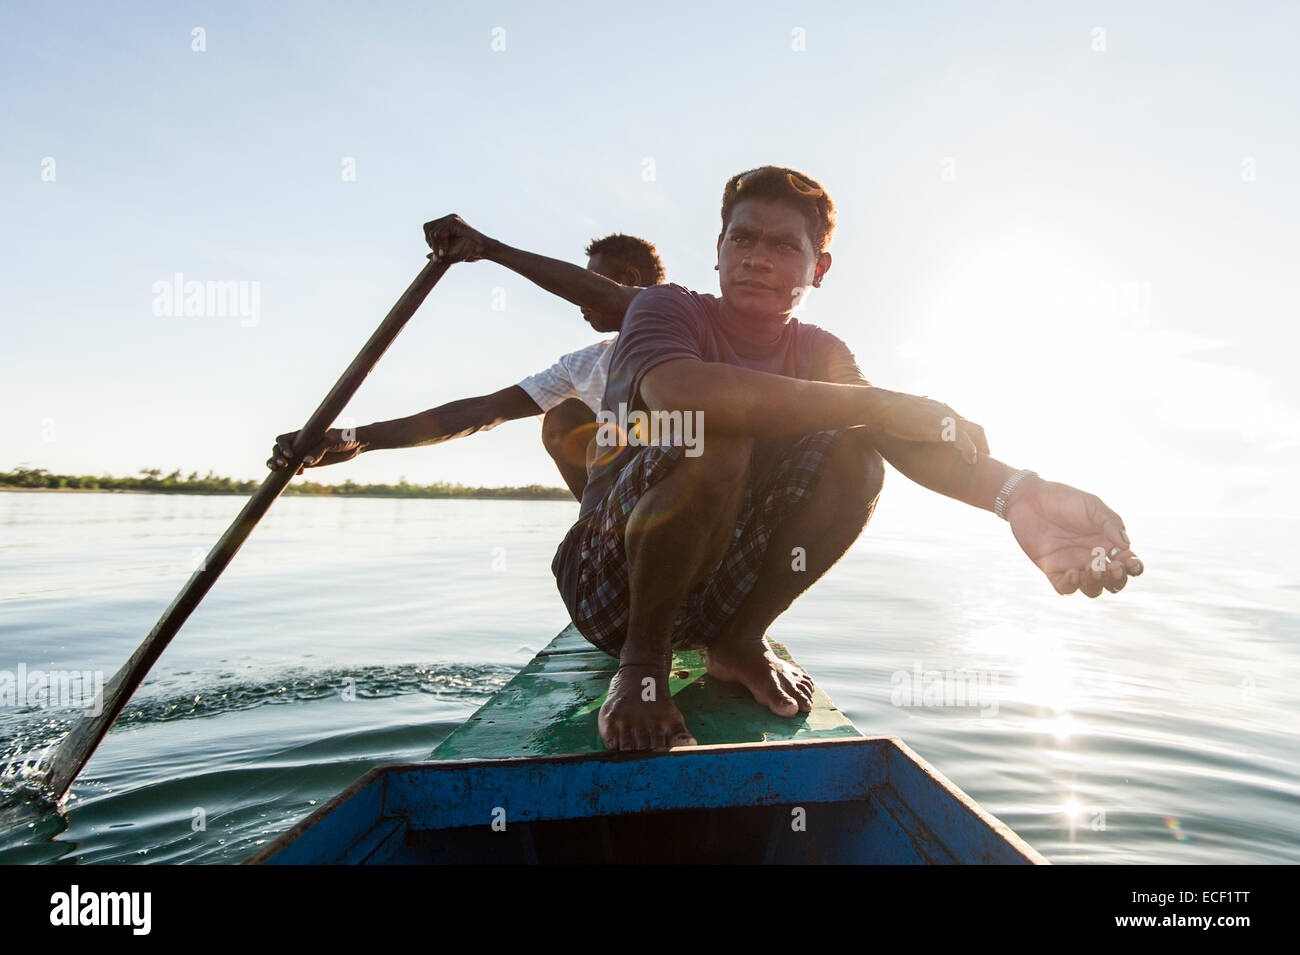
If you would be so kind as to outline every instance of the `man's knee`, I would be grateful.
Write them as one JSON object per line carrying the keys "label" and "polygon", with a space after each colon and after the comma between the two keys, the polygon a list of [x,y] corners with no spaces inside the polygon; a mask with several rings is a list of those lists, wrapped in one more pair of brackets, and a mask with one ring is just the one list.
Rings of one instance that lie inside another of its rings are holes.
{"label": "man's knee", "polygon": [[753,438],[727,435],[712,435],[702,445],[701,453],[694,457],[684,455],[678,465],[683,471],[683,475],[690,492],[713,498],[726,498],[739,494],[749,477],[753,444]]}
{"label": "man's knee", "polygon": [[577,430],[594,423],[594,416],[586,404],[574,397],[557,405],[546,412],[542,424],[542,440],[545,447],[552,457],[556,457],[565,447],[566,442]]}
{"label": "man's knee", "polygon": [[886,468],[884,460],[872,441],[866,429],[859,428],[846,430],[836,445],[832,461],[840,479],[842,491],[872,510],[882,490]]}
{"label": "man's knee", "polygon": [[[700,456],[679,456],[667,477],[654,485],[635,507],[626,529],[630,555],[630,542],[643,534],[645,530],[674,524],[691,529],[689,533],[712,540],[719,528],[732,526],[743,496],[745,484],[749,477],[753,439],[714,435],[706,443]],[[665,522],[662,517],[666,509],[677,515],[677,521]]]}

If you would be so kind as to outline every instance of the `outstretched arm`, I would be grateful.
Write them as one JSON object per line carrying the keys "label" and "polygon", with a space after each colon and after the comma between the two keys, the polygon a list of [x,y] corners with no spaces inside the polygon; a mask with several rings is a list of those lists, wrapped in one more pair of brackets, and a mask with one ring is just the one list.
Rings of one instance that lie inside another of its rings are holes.
{"label": "outstretched arm", "polygon": [[[366,451],[412,447],[434,444],[490,429],[506,421],[541,414],[541,409],[523,389],[516,385],[491,394],[453,401],[411,416],[359,427],[350,432],[335,428],[330,429],[317,447],[308,455],[300,469],[330,465],[349,460]],[[284,468],[292,457],[292,448],[298,432],[279,435],[266,466],[274,470]]]}
{"label": "outstretched arm", "polygon": [[493,239],[487,248],[484,257],[514,271],[545,290],[583,308],[613,316],[622,316],[642,288],[622,285],[580,266],[508,246]]}
{"label": "outstretched arm", "polygon": [[[1121,518],[1096,496],[1062,483],[1045,481],[1033,474],[1019,478],[1002,509],[1021,548],[1040,569],[1058,593],[1065,595],[1079,590],[1094,598],[1104,590],[1114,593],[1124,588],[1128,577],[1143,573],[1143,564],[1133,552]],[[909,441],[874,427],[871,437],[881,455],[908,478],[927,488],[970,505],[992,511],[1003,486],[1016,469],[990,456],[985,445],[974,468],[968,465],[952,443]],[[834,364],[833,381],[868,384],[851,353],[842,342]]]}
{"label": "outstretched arm", "polygon": [[[1004,513],[1021,548],[1047,578],[1057,592],[1063,595],[1081,591],[1090,597],[1098,597],[1104,590],[1115,594],[1126,585],[1128,577],[1140,575],[1145,568],[1133,551],[1121,517],[1096,496],[1068,485],[1028,475],[1017,484],[1006,501]],[[967,465],[953,447],[940,444],[905,441],[875,431],[872,439],[883,457],[913,481],[929,489],[982,509],[993,511],[998,493],[1016,469],[984,454],[974,468]]]}
{"label": "outstretched arm", "polygon": [[[911,479],[927,488],[989,511],[1013,468],[990,457],[982,429],[940,402],[866,385],[804,381],[733,366],[683,358],[662,362],[646,371],[640,385],[641,398],[649,410],[701,410],[703,417],[705,454],[709,430],[755,435],[775,435],[857,427],[868,427],[882,456]],[[1132,551],[1121,518],[1096,496],[1064,484],[1028,477],[1015,487],[1004,510],[1018,544],[1061,595],[1080,590],[1091,597],[1123,589],[1128,576],[1141,574],[1144,565]]]}
{"label": "outstretched arm", "polygon": [[493,428],[507,421],[542,414],[541,408],[523,389],[516,384],[492,394],[457,400],[408,417],[362,426],[355,430],[364,450],[394,449],[435,444]]}
{"label": "outstretched arm", "polygon": [[615,317],[622,316],[641,288],[636,286],[626,286],[577,265],[511,247],[474,230],[457,215],[451,214],[424,224],[426,240],[433,251],[430,256],[434,261],[466,262],[484,259],[492,261],[514,271],[545,290],[583,308]]}

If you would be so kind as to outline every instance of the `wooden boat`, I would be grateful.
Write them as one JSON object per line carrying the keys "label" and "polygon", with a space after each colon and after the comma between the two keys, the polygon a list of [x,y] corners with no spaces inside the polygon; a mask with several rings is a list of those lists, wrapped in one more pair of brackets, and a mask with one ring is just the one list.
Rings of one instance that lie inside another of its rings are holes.
{"label": "wooden boat", "polygon": [[245,861],[254,864],[671,863],[731,863],[1046,864],[1046,859],[893,736],[863,737],[819,688],[812,711],[786,720],[755,704],[742,687],[709,678],[699,653],[675,654],[670,692],[701,745],[656,753],[605,752],[596,732],[596,717],[616,661],[592,648],[571,625],[434,751],[429,761],[378,767]]}

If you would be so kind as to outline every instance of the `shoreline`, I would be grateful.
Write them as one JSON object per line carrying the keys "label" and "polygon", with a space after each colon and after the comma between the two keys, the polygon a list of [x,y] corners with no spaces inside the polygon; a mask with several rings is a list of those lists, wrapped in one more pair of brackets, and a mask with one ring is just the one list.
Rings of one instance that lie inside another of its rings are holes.
{"label": "shoreline", "polygon": [[[475,500],[484,501],[499,500],[522,501],[573,501],[573,497],[545,496],[515,496],[492,493],[493,489],[487,488],[486,493],[453,495],[447,494],[378,494],[356,493],[282,493],[282,497],[321,499],[359,498],[393,500]],[[252,492],[189,489],[161,490],[114,488],[41,488],[6,486],[0,484],[0,492],[33,493],[84,493],[178,495],[250,497]]]}
{"label": "shoreline", "polygon": [[0,492],[16,492],[25,493],[29,492],[42,493],[63,493],[67,492],[80,493],[107,493],[130,494],[165,493],[138,489],[99,488],[43,488],[17,487],[0,485]]}

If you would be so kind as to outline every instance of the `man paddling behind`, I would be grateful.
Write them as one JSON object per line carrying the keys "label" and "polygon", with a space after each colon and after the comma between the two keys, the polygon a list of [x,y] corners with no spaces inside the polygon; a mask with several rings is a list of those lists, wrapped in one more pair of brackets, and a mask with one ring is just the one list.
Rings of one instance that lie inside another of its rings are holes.
{"label": "man paddling behind", "polygon": [[[614,337],[561,356],[553,366],[493,393],[453,401],[412,416],[358,427],[351,433],[331,428],[299,469],[342,463],[366,451],[431,445],[493,428],[506,421],[543,414],[542,441],[572,493],[580,500],[586,481],[585,451],[594,429],[595,415],[604,392]],[[424,224],[425,235],[435,261],[491,260],[509,268],[543,288],[580,306],[584,320],[598,333],[618,332],[628,305],[642,287],[662,283],[665,270],[654,246],[644,239],[617,233],[594,240],[587,247],[587,268],[510,247],[473,230],[459,216],[450,215]],[[267,466],[278,470],[288,465],[297,431],[278,436]]]}
{"label": "man paddling behind", "polygon": [[721,297],[666,284],[640,292],[628,311],[611,361],[609,380],[599,420],[698,421],[693,448],[673,439],[654,446],[602,425],[579,517],[556,552],[552,571],[574,623],[592,644],[621,660],[597,719],[600,737],[609,749],[640,750],[695,743],[667,689],[672,647],[703,647],[711,676],[743,684],[758,702],[784,717],[810,710],[814,683],[806,671],[775,656],[766,638],[769,625],[846,551],[868,523],[881,490],[886,460],[914,482],[1006,518],[1019,545],[1061,594],[1115,592],[1142,569],[1117,514],[1092,495],[992,459],[981,428],[937,401],[873,387],[862,376],[850,349],[833,334],[792,317],[807,288],[821,285],[829,268],[835,207],[819,183],[793,170],[767,166],[735,176],[725,185],[717,250]]}

